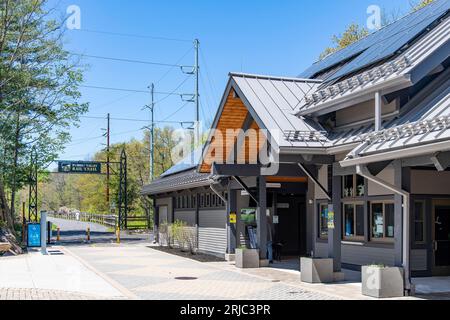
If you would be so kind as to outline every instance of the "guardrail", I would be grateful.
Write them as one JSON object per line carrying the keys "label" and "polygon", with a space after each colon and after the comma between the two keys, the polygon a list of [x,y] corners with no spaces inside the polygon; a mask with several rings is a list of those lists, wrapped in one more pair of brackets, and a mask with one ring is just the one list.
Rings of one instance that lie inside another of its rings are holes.
{"label": "guardrail", "polygon": [[54,212],[49,214],[49,216],[62,219],[78,221],[95,223],[109,227],[115,229],[117,225],[118,217],[117,215],[103,215],[87,213],[58,213]]}

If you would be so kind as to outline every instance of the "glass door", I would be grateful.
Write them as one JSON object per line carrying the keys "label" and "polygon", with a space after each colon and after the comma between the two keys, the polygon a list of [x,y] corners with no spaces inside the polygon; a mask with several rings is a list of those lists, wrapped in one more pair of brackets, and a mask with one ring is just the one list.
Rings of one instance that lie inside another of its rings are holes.
{"label": "glass door", "polygon": [[433,202],[433,256],[434,260],[433,275],[450,275],[450,200],[437,200]]}

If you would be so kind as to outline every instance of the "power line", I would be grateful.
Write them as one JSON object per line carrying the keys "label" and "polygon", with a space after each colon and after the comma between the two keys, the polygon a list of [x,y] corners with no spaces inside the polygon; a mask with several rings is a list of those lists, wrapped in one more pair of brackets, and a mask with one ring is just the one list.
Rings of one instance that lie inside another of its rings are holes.
{"label": "power line", "polygon": [[[151,92],[147,90],[129,89],[122,88],[106,87],[102,86],[82,85],[78,86],[80,87],[92,89],[106,90],[115,91],[129,92],[140,93],[145,93],[149,94]],[[156,94],[166,95],[170,95],[185,96],[190,94],[188,94],[171,92],[153,92]]]}
{"label": "power line", "polygon": [[185,101],[187,102],[178,109],[167,117],[166,118],[165,117],[163,121],[165,121],[169,119],[175,115],[183,109],[190,103],[192,102],[190,101]]}
{"label": "power line", "polygon": [[157,40],[165,41],[184,42],[192,42],[192,40],[183,39],[157,36],[134,34],[121,33],[104,31],[99,30],[87,29],[86,29],[82,28],[84,29],[77,29],[75,30],[89,33],[102,34],[116,36],[128,37],[141,38]]}
{"label": "power line", "polygon": [[[148,123],[148,120],[139,119],[125,118],[114,118],[112,117],[109,119],[117,121],[137,122],[143,122]],[[80,118],[95,119],[105,120],[105,117],[97,116],[80,116]],[[180,124],[184,122],[176,121],[154,121],[154,123],[159,123],[176,124]]]}
{"label": "power line", "polygon": [[77,55],[77,56],[90,58],[97,59],[114,61],[119,62],[133,63],[151,65],[162,66],[167,67],[192,68],[192,66],[188,66],[176,64],[163,63],[159,62],[155,62],[139,60],[130,59],[122,58],[109,57],[96,55],[92,55],[79,53],[72,53],[73,55]]}

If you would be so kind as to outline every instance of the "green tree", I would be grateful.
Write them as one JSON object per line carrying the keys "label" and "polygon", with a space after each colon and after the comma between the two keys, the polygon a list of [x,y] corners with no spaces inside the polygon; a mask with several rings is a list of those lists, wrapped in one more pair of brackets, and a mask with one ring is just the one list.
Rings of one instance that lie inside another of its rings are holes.
{"label": "green tree", "polygon": [[334,46],[326,48],[320,56],[320,60],[331,54],[346,47],[355,42],[361,39],[369,34],[367,28],[359,26],[358,24],[352,23],[347,28],[342,34],[333,36],[332,39]]}
{"label": "green tree", "polygon": [[31,150],[36,150],[40,168],[45,168],[49,162],[55,159],[65,143],[70,141],[69,128],[79,122],[79,115],[87,111],[87,104],[80,103],[79,85],[82,81],[82,68],[79,61],[63,49],[64,31],[64,21],[55,19],[55,8],[49,8],[47,0],[0,0],[0,148],[2,155],[0,166],[0,218],[8,223],[11,228],[14,217],[17,190],[26,184]]}

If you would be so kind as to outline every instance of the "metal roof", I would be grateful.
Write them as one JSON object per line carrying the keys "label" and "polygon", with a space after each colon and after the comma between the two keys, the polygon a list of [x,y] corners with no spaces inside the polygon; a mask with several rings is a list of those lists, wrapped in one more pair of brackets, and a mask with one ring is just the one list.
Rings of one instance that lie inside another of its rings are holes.
{"label": "metal roof", "polygon": [[141,193],[145,195],[154,195],[169,192],[191,188],[194,188],[203,186],[207,186],[210,184],[209,181],[210,174],[202,174],[197,172],[195,168],[190,170],[181,172],[168,176],[160,178],[154,181],[149,185],[144,186]]}
{"label": "metal roof", "polygon": [[183,159],[168,170],[161,175],[161,177],[163,177],[175,174],[184,171],[194,168],[197,166],[201,158],[203,146],[195,150]]}
{"label": "metal roof", "polygon": [[443,51],[447,50],[446,55],[448,57],[448,44],[450,37],[450,17],[447,17],[436,27],[419,41],[410,47],[403,53],[394,59],[364,71],[352,77],[336,83],[323,86],[305,98],[305,103],[299,107],[298,115],[308,115],[314,113],[324,113],[333,112],[329,108],[336,105],[340,102],[347,101],[364,93],[369,93],[389,84],[394,85],[402,84],[408,86],[412,84],[411,79],[409,75],[413,73],[419,65],[435,52],[439,50]]}
{"label": "metal roof", "polygon": [[279,147],[294,146],[299,145],[311,147],[322,147],[323,143],[315,139],[304,139],[300,142],[292,141],[286,138],[288,132],[321,132],[324,130],[315,122],[295,115],[298,111],[299,106],[304,103],[306,94],[313,92],[320,85],[321,81],[295,78],[286,78],[265,76],[237,73],[231,73],[230,75],[233,87],[245,104],[256,121],[262,123],[262,129],[267,129]]}
{"label": "metal roof", "polygon": [[372,65],[397,53],[410,43],[450,9],[450,1],[446,0],[435,0],[434,2],[420,10],[414,12],[388,25],[345,48],[338,51],[317,62],[301,74],[300,77],[311,78],[320,73],[324,72],[328,69],[340,64],[343,66],[335,72],[330,74],[326,81],[336,80],[344,76],[355,72],[365,67]]}
{"label": "metal roof", "polygon": [[427,95],[411,109],[400,117],[390,122],[383,131],[369,133],[363,137],[363,143],[352,151],[346,160],[365,157],[366,156],[414,147],[448,140],[450,145],[450,76],[447,80],[442,82],[440,86]]}

